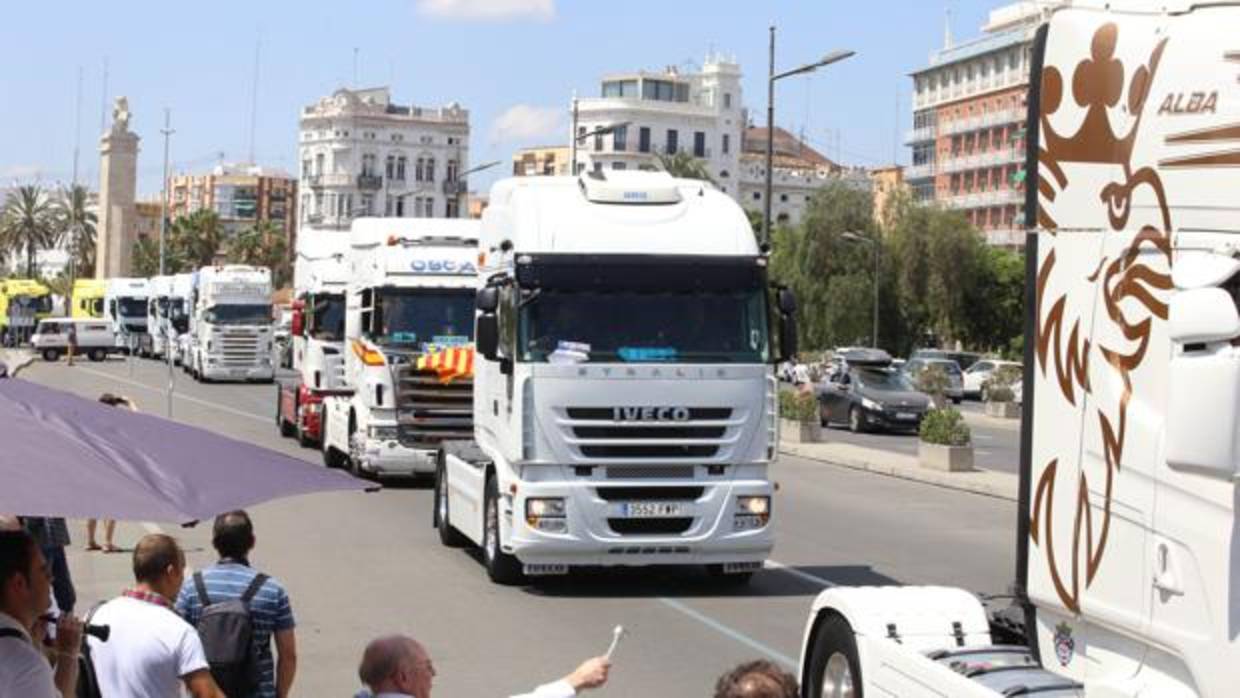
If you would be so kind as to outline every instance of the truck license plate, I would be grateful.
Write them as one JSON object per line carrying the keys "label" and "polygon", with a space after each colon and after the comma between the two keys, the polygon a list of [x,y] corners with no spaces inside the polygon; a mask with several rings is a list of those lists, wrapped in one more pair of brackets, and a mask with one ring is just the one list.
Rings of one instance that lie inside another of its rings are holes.
{"label": "truck license plate", "polygon": [[678,517],[683,515],[685,504],[676,502],[629,502],[621,505],[621,516],[628,518],[651,518]]}

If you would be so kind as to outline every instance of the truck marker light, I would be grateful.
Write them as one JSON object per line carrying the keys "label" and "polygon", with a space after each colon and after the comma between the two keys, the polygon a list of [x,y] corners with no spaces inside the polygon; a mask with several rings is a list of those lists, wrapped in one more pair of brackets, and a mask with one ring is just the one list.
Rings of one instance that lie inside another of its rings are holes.
{"label": "truck marker light", "polygon": [[361,340],[353,340],[352,347],[355,353],[365,366],[382,366],[385,364],[383,354],[368,347]]}

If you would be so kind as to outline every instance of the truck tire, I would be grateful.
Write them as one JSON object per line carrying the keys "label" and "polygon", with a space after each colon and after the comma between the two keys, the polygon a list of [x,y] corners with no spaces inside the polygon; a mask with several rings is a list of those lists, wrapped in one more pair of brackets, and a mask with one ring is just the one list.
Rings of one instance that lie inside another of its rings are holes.
{"label": "truck tire", "polygon": [[300,447],[309,448],[316,446],[316,441],[308,435],[299,416],[295,412],[296,418],[295,427],[294,429],[297,441]]}
{"label": "truck tire", "polygon": [[492,582],[502,585],[518,585],[524,581],[523,568],[519,560],[503,551],[499,541],[499,495],[495,477],[491,475],[487,480],[485,488],[484,509],[483,556],[488,576]]}
{"label": "truck tire", "polygon": [[439,462],[435,477],[434,487],[435,505],[433,509],[433,525],[437,529],[440,542],[446,547],[455,548],[463,547],[469,543],[468,539],[450,524],[450,515],[447,484],[447,473],[442,450],[439,454]]}
{"label": "truck tire", "polygon": [[52,362],[56,362],[59,360],[60,354],[59,350],[52,348],[42,350],[42,355],[45,361]]}
{"label": "truck tire", "polygon": [[87,355],[88,359],[93,362],[101,362],[106,360],[107,354],[106,350],[99,348],[95,348],[88,350]]}
{"label": "truck tire", "polygon": [[864,698],[859,659],[855,638],[849,623],[840,616],[832,614],[823,619],[815,631],[804,695],[808,698]]}

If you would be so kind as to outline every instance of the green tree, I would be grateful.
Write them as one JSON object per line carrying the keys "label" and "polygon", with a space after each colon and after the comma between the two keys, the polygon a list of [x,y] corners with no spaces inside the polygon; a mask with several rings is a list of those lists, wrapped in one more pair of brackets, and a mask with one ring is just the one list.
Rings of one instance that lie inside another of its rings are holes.
{"label": "green tree", "polygon": [[54,203],[54,211],[58,242],[69,250],[75,267],[75,275],[79,277],[91,277],[94,273],[98,216],[90,208],[90,192],[82,185],[75,185],[67,189],[62,190]]}
{"label": "green tree", "polygon": [[714,183],[704,161],[695,157],[687,152],[681,151],[670,155],[662,154],[657,155],[661,168],[674,177],[681,178],[702,180]]}
{"label": "green tree", "polygon": [[168,260],[175,260],[175,266],[165,263],[166,273],[178,273],[212,265],[221,251],[225,236],[225,231],[217,213],[209,209],[202,209],[176,219],[169,228],[169,238],[167,242]]}
{"label": "green tree", "polygon": [[26,275],[30,278],[36,278],[36,255],[39,250],[50,248],[55,244],[56,238],[53,207],[44,190],[38,184],[21,186],[9,197],[0,213],[0,246],[19,254],[24,250],[26,258]]}
{"label": "green tree", "polygon": [[[158,241],[147,237],[140,237],[134,244],[132,251],[132,267],[135,275],[142,277],[153,277],[159,273],[159,248]],[[178,273],[183,270],[177,269],[174,273]]]}
{"label": "green tree", "polygon": [[292,272],[284,230],[271,221],[260,221],[254,225],[237,233],[228,243],[228,261],[235,263],[266,267],[271,270],[273,285],[277,288],[283,287],[290,280]]}

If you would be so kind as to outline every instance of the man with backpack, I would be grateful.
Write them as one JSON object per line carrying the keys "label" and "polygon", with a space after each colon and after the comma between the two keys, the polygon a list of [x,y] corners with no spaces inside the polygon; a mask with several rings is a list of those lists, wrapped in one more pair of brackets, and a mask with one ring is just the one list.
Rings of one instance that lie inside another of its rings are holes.
{"label": "man with backpack", "polygon": [[[295,624],[287,593],[278,581],[252,568],[248,558],[255,544],[252,522],[246,512],[238,510],[217,516],[214,523],[212,543],[220,557],[219,563],[196,573],[182,585],[176,604],[177,611],[198,630],[214,677],[229,698],[288,698],[296,670]],[[272,640],[279,660],[273,659]]]}

